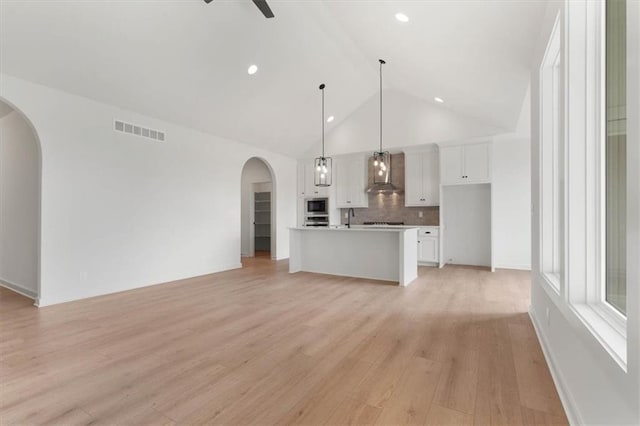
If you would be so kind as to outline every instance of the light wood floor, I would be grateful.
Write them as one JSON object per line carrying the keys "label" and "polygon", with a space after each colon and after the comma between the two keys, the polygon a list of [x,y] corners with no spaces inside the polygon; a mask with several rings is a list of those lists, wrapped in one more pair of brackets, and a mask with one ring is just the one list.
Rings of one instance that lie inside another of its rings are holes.
{"label": "light wood floor", "polygon": [[529,301],[529,273],[513,271],[489,272],[471,267],[420,268],[420,279],[406,289],[379,282],[302,273],[288,275],[286,262],[257,259],[246,260],[244,269],[36,310],[29,300],[5,290],[0,290],[0,424],[307,424],[440,424],[444,425],[485,424],[567,424],[566,419],[527,312]]}

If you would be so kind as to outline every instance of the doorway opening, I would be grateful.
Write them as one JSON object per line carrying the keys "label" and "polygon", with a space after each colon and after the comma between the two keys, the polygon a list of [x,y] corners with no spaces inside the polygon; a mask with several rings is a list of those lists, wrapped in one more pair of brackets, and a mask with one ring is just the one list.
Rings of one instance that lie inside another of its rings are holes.
{"label": "doorway opening", "polygon": [[241,203],[241,257],[257,257],[270,259],[276,257],[275,196],[275,184],[272,171],[268,163],[262,159],[253,157],[244,164],[242,172],[241,186],[242,190]]}
{"label": "doorway opening", "polygon": [[22,112],[6,101],[0,98],[0,218],[0,285],[24,296],[31,298],[37,303],[40,296],[40,251],[41,191],[41,151],[39,138],[31,123]]}

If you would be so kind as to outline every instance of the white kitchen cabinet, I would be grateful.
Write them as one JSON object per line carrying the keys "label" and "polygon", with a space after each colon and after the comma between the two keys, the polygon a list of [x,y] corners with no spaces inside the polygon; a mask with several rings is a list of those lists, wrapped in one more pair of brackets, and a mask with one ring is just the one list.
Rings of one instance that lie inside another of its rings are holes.
{"label": "white kitchen cabinet", "polygon": [[334,159],[334,181],[336,185],[336,200],[337,208],[350,208],[348,207],[359,208],[368,207],[368,193],[366,192],[368,180],[367,158],[363,156],[360,155],[356,156],[340,157]]}
{"label": "white kitchen cabinet", "polygon": [[298,162],[297,169],[297,196],[300,197],[304,197],[306,192],[305,171],[305,164],[301,162]]}
{"label": "white kitchen cabinet", "polygon": [[427,151],[423,152],[405,152],[405,206],[439,206],[439,178],[438,155],[436,151]]}
{"label": "white kitchen cabinet", "polygon": [[490,143],[469,144],[471,145],[440,147],[440,171],[441,183],[444,185],[473,183],[488,183],[491,179],[491,147]]}
{"label": "white kitchen cabinet", "polygon": [[484,183],[490,181],[490,154],[491,146],[488,142],[481,144],[474,144],[465,146],[464,151],[464,174],[468,182],[477,182]]}
{"label": "white kitchen cabinet", "polygon": [[442,147],[439,149],[440,155],[440,163],[441,181],[442,185],[456,183],[464,183],[464,167],[463,169],[464,160],[463,149],[459,146],[454,147]]}
{"label": "white kitchen cabinet", "polygon": [[314,164],[312,160],[307,162],[299,162],[297,172],[297,191],[298,197],[310,198],[321,197],[328,197],[329,192],[327,187],[317,187],[314,183]]}
{"label": "white kitchen cabinet", "polygon": [[438,227],[421,227],[418,231],[418,263],[431,264],[439,264],[440,255],[439,254],[439,231]]}

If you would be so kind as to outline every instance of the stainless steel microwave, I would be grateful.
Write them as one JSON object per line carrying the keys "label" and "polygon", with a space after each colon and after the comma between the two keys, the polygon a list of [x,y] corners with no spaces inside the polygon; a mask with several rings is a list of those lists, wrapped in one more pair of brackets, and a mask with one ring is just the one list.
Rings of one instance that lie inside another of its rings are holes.
{"label": "stainless steel microwave", "polygon": [[329,208],[328,204],[329,204],[328,198],[306,198],[305,201],[305,216],[309,216],[328,215],[329,213]]}

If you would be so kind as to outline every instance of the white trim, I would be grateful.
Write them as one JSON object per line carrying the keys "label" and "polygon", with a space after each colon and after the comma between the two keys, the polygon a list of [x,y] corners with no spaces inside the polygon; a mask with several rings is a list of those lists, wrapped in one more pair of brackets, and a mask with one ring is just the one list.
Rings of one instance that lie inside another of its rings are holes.
{"label": "white trim", "polygon": [[[567,252],[566,248],[567,210],[566,198],[567,142],[564,123],[565,119],[566,66],[564,58],[564,39],[562,29],[562,12],[558,11],[539,69],[539,136],[538,155],[540,160],[538,164],[538,174],[540,181],[538,200],[540,206],[538,244],[539,251],[538,255],[539,269],[544,278],[542,282],[561,295],[564,291]],[[556,271],[560,274],[560,280],[552,276]],[[559,187],[564,180],[564,185]]]}
{"label": "white trim", "polygon": [[38,299],[37,298],[37,292],[28,289],[18,284],[14,283],[0,277],[0,286],[8,289],[19,294],[34,300]]}
{"label": "white trim", "polygon": [[531,265],[527,264],[496,264],[494,269],[502,269],[517,270],[530,271],[532,270]]}
{"label": "white trim", "polygon": [[554,274],[542,272],[540,275],[542,279],[541,282],[545,285],[552,291],[559,295],[561,294],[561,282],[560,277]]}
{"label": "white trim", "polygon": [[580,415],[573,397],[570,392],[563,375],[558,367],[548,342],[541,326],[537,319],[534,311],[531,306],[528,312],[537,336],[554,383],[558,393],[567,418],[570,425],[581,425],[585,424]]}
{"label": "white trim", "polygon": [[626,332],[626,326],[622,329],[616,324],[612,324],[602,313],[597,305],[589,303],[590,304],[571,304],[570,309],[590,333],[606,351],[617,364],[626,372],[627,370],[627,355]]}

